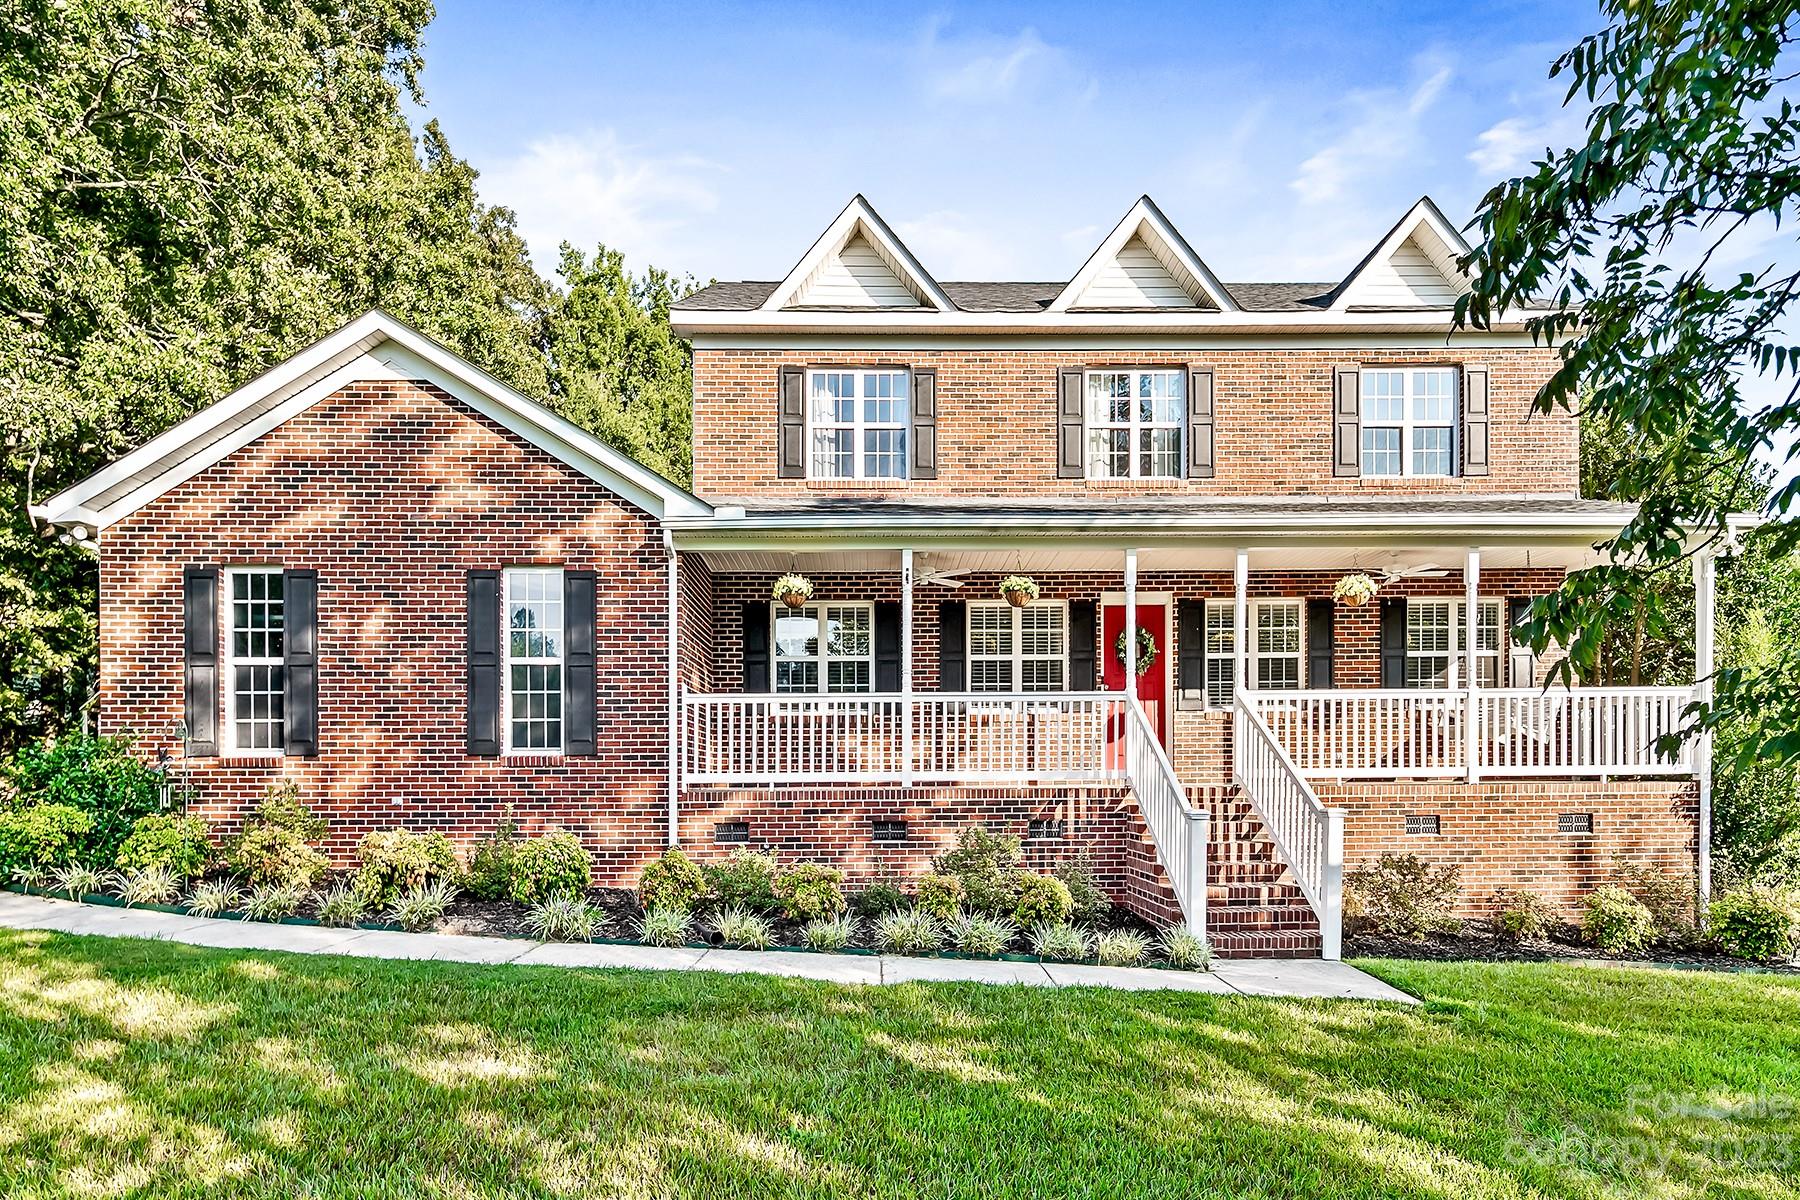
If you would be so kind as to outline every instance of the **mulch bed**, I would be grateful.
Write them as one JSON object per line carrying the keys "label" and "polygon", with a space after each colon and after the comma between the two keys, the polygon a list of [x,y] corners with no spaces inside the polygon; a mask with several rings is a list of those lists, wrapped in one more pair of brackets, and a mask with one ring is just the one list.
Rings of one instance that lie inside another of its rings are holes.
{"label": "mulch bed", "polygon": [[1347,933],[1343,945],[1344,958],[1381,958],[1424,961],[1529,962],[1579,961],[1644,963],[1650,965],[1703,970],[1754,970],[1800,975],[1800,962],[1755,964],[1696,947],[1656,945],[1631,956],[1612,956],[1574,939],[1572,930],[1564,931],[1545,942],[1518,943],[1496,938],[1479,926],[1461,933],[1428,935],[1418,939],[1390,936],[1367,932]]}

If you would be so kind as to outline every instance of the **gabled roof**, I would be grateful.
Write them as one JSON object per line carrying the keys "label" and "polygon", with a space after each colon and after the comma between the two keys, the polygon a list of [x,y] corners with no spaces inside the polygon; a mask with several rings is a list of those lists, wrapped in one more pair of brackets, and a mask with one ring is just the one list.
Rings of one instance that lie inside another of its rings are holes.
{"label": "gabled roof", "polygon": [[1457,299],[1471,288],[1467,274],[1457,267],[1457,259],[1471,250],[1467,242],[1429,196],[1422,197],[1353,269],[1334,291],[1331,308],[1340,311],[1353,308],[1392,309],[1417,308],[1444,309],[1453,307]]}
{"label": "gabled roof", "polygon": [[366,379],[423,379],[653,516],[701,517],[712,512],[709,505],[384,312],[373,310],[266,371],[232,393],[31,510],[37,518],[56,525],[85,524],[99,530],[127,516],[350,383]]}
{"label": "gabled roof", "polygon": [[1238,311],[1238,302],[1180,235],[1147,195],[1140,197],[1048,307],[1052,312],[1088,309],[1184,308]]}
{"label": "gabled roof", "polygon": [[955,311],[954,303],[862,195],[858,193],[759,307],[766,309],[825,307],[884,309],[889,308]]}

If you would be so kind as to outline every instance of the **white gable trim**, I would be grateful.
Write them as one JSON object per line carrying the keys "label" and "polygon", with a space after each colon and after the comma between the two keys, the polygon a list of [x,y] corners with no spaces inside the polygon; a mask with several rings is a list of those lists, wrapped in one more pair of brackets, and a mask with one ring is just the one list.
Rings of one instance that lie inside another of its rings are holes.
{"label": "white gable trim", "polygon": [[1394,258],[1410,242],[1417,246],[1450,293],[1459,296],[1468,292],[1471,285],[1468,275],[1457,268],[1455,260],[1471,251],[1467,241],[1430,198],[1422,197],[1339,285],[1332,309],[1340,311],[1359,305],[1384,302],[1383,297],[1370,286],[1395,274]]}
{"label": "white gable trim", "polygon": [[351,383],[371,379],[424,379],[658,519],[668,516],[705,516],[710,506],[383,312],[372,311],[285,361],[175,427],[33,509],[33,515],[52,524],[87,523],[99,529],[120,520]]}
{"label": "white gable trim", "polygon": [[1097,277],[1115,266],[1120,252],[1134,237],[1140,238],[1188,295],[1195,308],[1207,302],[1224,312],[1239,311],[1240,307],[1226,288],[1179,234],[1150,198],[1143,195],[1101,243],[1050,305],[1048,311],[1058,313],[1081,307],[1081,300]]}
{"label": "white gable trim", "polygon": [[869,243],[903,286],[919,298],[920,306],[943,312],[955,311],[956,307],[937,283],[860,194],[854,197],[760,307],[765,310],[778,310],[794,305],[816,279],[859,234]]}

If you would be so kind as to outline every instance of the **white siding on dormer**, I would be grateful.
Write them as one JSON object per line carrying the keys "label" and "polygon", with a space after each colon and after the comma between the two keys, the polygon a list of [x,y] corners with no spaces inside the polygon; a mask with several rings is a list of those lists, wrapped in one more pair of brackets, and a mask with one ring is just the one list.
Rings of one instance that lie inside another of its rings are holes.
{"label": "white siding on dormer", "polygon": [[1196,308],[1196,300],[1140,235],[1131,238],[1106,265],[1099,270],[1070,307],[1078,308]]}
{"label": "white siding on dormer", "polygon": [[1443,253],[1431,254],[1415,233],[1385,258],[1370,262],[1347,299],[1353,305],[1408,307],[1452,307],[1464,288],[1455,282],[1454,260]]}
{"label": "white siding on dormer", "polygon": [[885,256],[859,231],[834,255],[828,256],[800,289],[793,303],[800,306],[864,307],[919,307],[923,300],[906,286]]}

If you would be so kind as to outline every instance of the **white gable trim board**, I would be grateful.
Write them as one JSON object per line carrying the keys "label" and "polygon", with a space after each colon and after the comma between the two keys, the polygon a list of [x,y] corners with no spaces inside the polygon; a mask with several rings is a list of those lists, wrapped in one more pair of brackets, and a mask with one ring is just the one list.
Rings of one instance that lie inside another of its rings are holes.
{"label": "white gable trim board", "polygon": [[344,387],[362,380],[423,379],[655,517],[708,515],[710,506],[384,313],[371,312],[304,350],[136,450],[34,508],[33,515],[56,526],[80,522],[101,529],[124,518]]}
{"label": "white gable trim board", "polygon": [[1457,259],[1471,250],[1467,242],[1427,196],[1413,207],[1341,285],[1332,307],[1340,311],[1354,307],[1405,307],[1450,309],[1471,287],[1467,274],[1457,268]]}
{"label": "white gable trim board", "polygon": [[944,312],[955,311],[955,304],[862,196],[853,199],[762,304],[763,311],[787,309],[797,305],[866,308],[924,308]]}
{"label": "white gable trim board", "polygon": [[1087,308],[1209,308],[1227,312],[1238,312],[1239,306],[1226,288],[1173,227],[1148,196],[1141,196],[1049,306],[1049,312],[1060,313]]}

